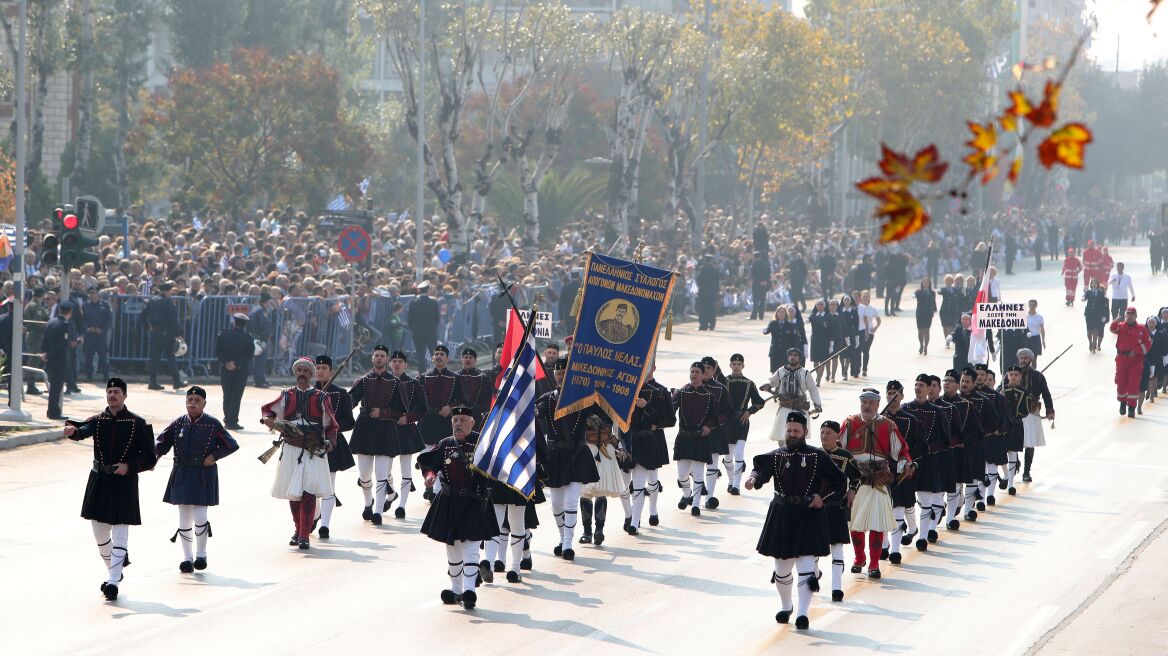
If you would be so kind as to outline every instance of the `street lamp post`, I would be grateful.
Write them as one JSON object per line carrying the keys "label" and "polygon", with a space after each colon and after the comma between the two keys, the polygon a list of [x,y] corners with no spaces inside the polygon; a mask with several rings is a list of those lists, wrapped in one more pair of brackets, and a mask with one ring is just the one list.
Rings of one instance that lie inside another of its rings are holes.
{"label": "street lamp post", "polygon": [[415,220],[416,228],[416,282],[420,283],[423,279],[424,259],[424,231],[423,227],[424,203],[426,118],[425,105],[425,71],[426,61],[425,24],[426,0],[420,0],[419,7],[418,46],[419,52],[418,83],[416,89],[416,97],[418,113],[416,202]]}
{"label": "street lamp post", "polygon": [[26,233],[25,228],[25,169],[27,157],[26,148],[26,86],[27,64],[26,41],[27,17],[27,0],[19,0],[19,31],[16,69],[16,126],[15,243],[13,247],[13,271],[12,276],[14,284],[12,346],[9,357],[10,385],[9,410],[0,414],[0,418],[11,420],[28,421],[32,417],[21,408],[23,388],[23,289],[25,266],[24,260]]}

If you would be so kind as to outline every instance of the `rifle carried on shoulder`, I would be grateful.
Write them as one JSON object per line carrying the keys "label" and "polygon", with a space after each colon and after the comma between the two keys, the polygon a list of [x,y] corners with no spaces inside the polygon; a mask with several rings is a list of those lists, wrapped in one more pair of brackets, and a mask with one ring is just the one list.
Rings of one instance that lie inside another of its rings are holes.
{"label": "rifle carried on shoulder", "polygon": [[[296,437],[302,437],[303,433],[299,427],[283,419],[276,419],[268,431],[276,432],[280,435],[265,452],[258,456],[260,462],[266,464],[283,444],[285,435]],[[350,353],[334,370],[330,378],[322,387],[322,391],[328,388],[336,379],[349,362],[358,349],[354,348]]]}

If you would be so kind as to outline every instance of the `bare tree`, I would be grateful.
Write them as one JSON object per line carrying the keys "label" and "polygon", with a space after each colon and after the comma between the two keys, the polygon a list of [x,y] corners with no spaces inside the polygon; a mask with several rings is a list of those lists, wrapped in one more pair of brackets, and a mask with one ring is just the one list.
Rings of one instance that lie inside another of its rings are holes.
{"label": "bare tree", "polygon": [[78,111],[78,119],[70,186],[75,193],[84,193],[83,184],[88,174],[92,147],[92,139],[96,105],[95,64],[95,54],[91,0],[77,0],[74,9],[74,23],[77,28],[77,37],[75,41],[75,67],[79,77],[79,96],[76,100]]}

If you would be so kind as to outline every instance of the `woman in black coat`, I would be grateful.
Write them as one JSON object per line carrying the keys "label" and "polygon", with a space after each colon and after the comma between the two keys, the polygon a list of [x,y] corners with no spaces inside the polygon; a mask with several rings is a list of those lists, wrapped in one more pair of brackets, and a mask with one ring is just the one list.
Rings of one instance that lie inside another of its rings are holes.
{"label": "woman in black coat", "polygon": [[964,284],[964,278],[960,273],[955,277],[951,274],[947,274],[944,278],[944,287],[936,292],[941,298],[941,303],[938,314],[944,336],[948,336],[960,322],[960,315],[965,309],[962,305],[964,293],[960,291]]}
{"label": "woman in black coat", "polygon": [[[832,299],[828,303],[828,321],[831,333],[831,353],[836,353],[850,344],[849,337],[844,330],[844,319],[839,312],[839,301]],[[827,367],[828,378],[829,382],[835,382],[836,369],[842,355],[831,359]],[[846,381],[847,372],[845,367],[844,376]]]}
{"label": "woman in black coat", "polygon": [[1101,341],[1106,327],[1110,318],[1109,311],[1109,304],[1106,291],[1098,279],[1092,279],[1090,289],[1085,291],[1083,299],[1086,303],[1084,313],[1089,342],[1090,354],[1101,350]]}
{"label": "woman in black coat", "polygon": [[770,322],[762,333],[771,335],[771,345],[769,353],[769,357],[772,373],[786,364],[786,353],[789,348],[798,348],[802,353],[807,342],[805,329],[797,311],[791,306],[784,305],[776,309],[774,320]]}
{"label": "woman in black coat", "polygon": [[823,375],[823,369],[818,366],[827,360],[832,352],[832,340],[833,334],[832,317],[828,314],[825,300],[818,300],[815,305],[808,319],[812,329],[810,344],[810,358],[816,367],[816,384],[820,385]]}
{"label": "woman in black coat", "polygon": [[919,289],[914,292],[916,303],[915,315],[918,335],[919,348],[918,353],[927,356],[927,348],[930,340],[929,338],[930,326],[937,311],[936,296],[929,278],[925,277],[921,282]]}
{"label": "woman in black coat", "polygon": [[844,294],[841,299],[839,311],[840,321],[840,331],[842,342],[848,347],[840,357],[843,380],[848,380],[848,373],[855,358],[859,356],[859,347],[858,313],[853,299],[849,294]]}

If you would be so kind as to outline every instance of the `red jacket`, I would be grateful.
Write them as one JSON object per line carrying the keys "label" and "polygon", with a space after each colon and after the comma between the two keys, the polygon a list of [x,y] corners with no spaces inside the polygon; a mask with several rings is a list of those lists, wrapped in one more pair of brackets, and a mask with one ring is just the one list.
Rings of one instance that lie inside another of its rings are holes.
{"label": "red jacket", "polygon": [[907,463],[912,461],[907,445],[894,422],[882,415],[877,416],[871,424],[874,430],[874,439],[865,435],[866,423],[860,415],[852,415],[845,420],[841,428],[841,446],[854,455],[871,454],[896,462],[903,461]]}
{"label": "red jacket", "polygon": [[1117,336],[1116,348],[1120,356],[1135,356],[1142,357],[1148,353],[1151,348],[1152,340],[1147,328],[1140,322],[1129,324],[1123,319],[1117,319],[1110,324],[1110,331]]}
{"label": "red jacket", "polygon": [[1079,259],[1073,255],[1067,255],[1063,265],[1063,271],[1064,278],[1077,278],[1078,274],[1083,271],[1083,266]]}

